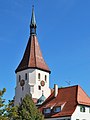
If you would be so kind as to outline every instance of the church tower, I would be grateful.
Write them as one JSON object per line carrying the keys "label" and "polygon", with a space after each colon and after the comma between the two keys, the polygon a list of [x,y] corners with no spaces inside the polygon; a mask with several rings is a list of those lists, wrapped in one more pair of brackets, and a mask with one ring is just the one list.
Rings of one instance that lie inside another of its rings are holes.
{"label": "church tower", "polygon": [[15,97],[14,104],[17,105],[19,105],[24,97],[25,97],[26,94],[30,94],[32,95],[32,99],[37,99],[37,101],[40,97],[41,99],[42,93],[42,91],[46,99],[51,93],[51,91],[49,87],[49,80],[50,70],[45,62],[41,52],[37,37],[36,32],[37,25],[36,24],[35,16],[34,11],[34,6],[32,9],[32,13],[30,27],[30,36],[22,59],[15,72],[16,74],[16,80]]}

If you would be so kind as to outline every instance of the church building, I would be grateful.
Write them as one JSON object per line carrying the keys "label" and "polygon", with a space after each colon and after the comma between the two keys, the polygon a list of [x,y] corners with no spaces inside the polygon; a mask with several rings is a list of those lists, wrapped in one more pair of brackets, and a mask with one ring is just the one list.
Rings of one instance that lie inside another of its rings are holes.
{"label": "church building", "polygon": [[37,25],[36,24],[35,16],[34,12],[34,8],[32,8],[32,14],[30,26],[30,35],[26,48],[25,52],[21,61],[15,72],[16,72],[16,81],[15,96],[15,100],[14,104],[17,105],[19,105],[24,97],[25,97],[26,94],[31,94],[34,101],[37,101],[42,95],[46,98],[44,99],[48,98],[51,93],[51,89],[49,87],[49,78],[50,72],[51,72],[44,59],[42,55],[42,52],[41,52],[37,37],[36,32]]}
{"label": "church building", "polygon": [[49,76],[51,72],[48,66],[45,61],[43,56],[39,45],[37,36],[36,31],[37,27],[36,22],[34,10],[34,6],[32,9],[32,13],[30,27],[30,34],[28,42],[22,59],[15,72],[16,74],[16,83],[15,94],[14,105],[20,105],[22,101],[26,94],[30,94],[31,95],[34,102],[38,108],[43,114],[45,116],[45,120],[90,120],[90,98],[79,85],[73,86],[58,88],[58,85],[54,84],[54,90],[50,89],[49,85],[50,79],[49,81]]}

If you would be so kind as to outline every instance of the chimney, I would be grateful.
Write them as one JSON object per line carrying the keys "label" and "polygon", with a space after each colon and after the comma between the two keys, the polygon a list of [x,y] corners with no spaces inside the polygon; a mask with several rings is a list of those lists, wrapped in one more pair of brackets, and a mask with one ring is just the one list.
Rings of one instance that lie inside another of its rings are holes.
{"label": "chimney", "polygon": [[57,97],[58,93],[58,85],[54,84],[54,97]]}

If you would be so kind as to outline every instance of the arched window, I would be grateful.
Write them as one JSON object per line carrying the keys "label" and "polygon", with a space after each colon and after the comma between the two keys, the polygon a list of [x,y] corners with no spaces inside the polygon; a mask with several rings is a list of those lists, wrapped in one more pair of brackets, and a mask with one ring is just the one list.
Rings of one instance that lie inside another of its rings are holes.
{"label": "arched window", "polygon": [[19,74],[19,83],[21,80],[21,76]]}
{"label": "arched window", "polygon": [[38,78],[40,81],[40,77],[41,77],[39,72],[38,74]]}
{"label": "arched window", "polygon": [[45,81],[47,81],[47,76],[45,74]]}

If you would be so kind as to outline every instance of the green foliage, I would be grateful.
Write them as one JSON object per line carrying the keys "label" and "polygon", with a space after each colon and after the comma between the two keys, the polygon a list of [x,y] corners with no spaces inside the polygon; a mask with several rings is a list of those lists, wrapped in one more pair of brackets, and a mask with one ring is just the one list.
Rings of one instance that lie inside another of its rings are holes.
{"label": "green foliage", "polygon": [[3,99],[3,96],[6,91],[6,89],[4,87],[3,90],[0,90],[0,120],[8,120],[8,119],[6,115],[6,108],[7,106],[5,104],[5,99]]}
{"label": "green foliage", "polygon": [[18,117],[18,107],[16,106],[12,106],[14,105],[14,101],[9,101],[9,103],[7,109],[7,115],[9,120],[16,120]]}
{"label": "green foliage", "polygon": [[19,116],[19,120],[44,120],[44,117],[43,116],[36,107],[32,100],[31,96],[27,95],[26,96],[23,100],[21,105],[19,106],[18,110]]}
{"label": "green foliage", "polygon": [[3,96],[6,91],[5,87],[3,90],[0,90],[0,120],[44,120],[44,118],[42,114],[40,112],[36,107],[33,101],[32,100],[31,96],[30,95],[26,95],[22,102],[20,106],[12,106],[14,105],[14,101],[12,100],[13,101],[9,101],[9,102],[6,106],[5,103],[5,99],[3,99]]}

